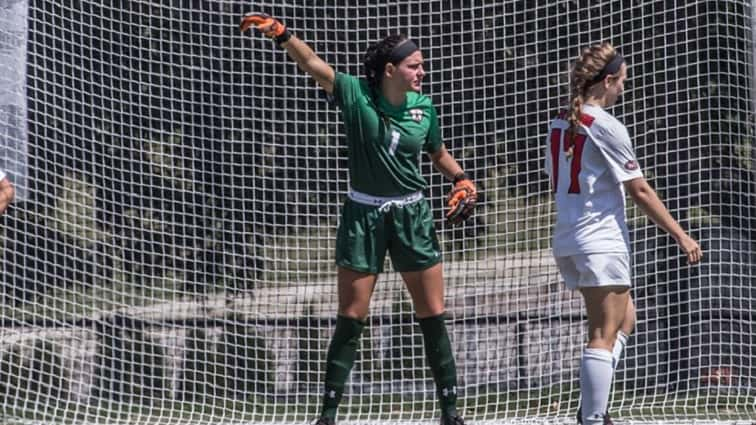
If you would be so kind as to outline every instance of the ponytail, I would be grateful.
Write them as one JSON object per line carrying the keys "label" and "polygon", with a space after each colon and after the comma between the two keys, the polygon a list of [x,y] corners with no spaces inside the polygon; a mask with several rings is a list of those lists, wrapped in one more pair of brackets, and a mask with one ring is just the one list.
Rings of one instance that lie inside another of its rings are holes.
{"label": "ponytail", "polygon": [[574,134],[579,126],[582,112],[581,112],[585,101],[584,96],[581,92],[580,94],[574,95],[571,100],[567,116],[567,120],[569,124],[569,127],[567,131],[567,135],[568,135],[571,141],[574,136]]}
{"label": "ponytail", "polygon": [[580,124],[582,112],[582,108],[585,103],[585,98],[589,87],[607,76],[608,65],[614,61],[621,60],[614,47],[608,42],[604,42],[584,49],[576,60],[571,73],[570,86],[571,91],[570,96],[569,109],[567,113],[567,120],[569,124],[568,134],[570,143],[573,136]]}
{"label": "ponytail", "polygon": [[389,36],[378,42],[373,44],[366,50],[363,62],[366,81],[370,90],[373,106],[381,119],[385,125],[389,126],[389,119],[378,105],[378,97],[381,91],[381,85],[386,64],[392,60],[392,53],[396,47],[406,40],[406,36],[399,34],[395,34]]}
{"label": "ponytail", "polygon": [[393,34],[373,44],[366,50],[363,62],[366,80],[371,89],[375,92],[380,92],[380,89],[386,64],[393,60],[392,53],[395,48],[407,39],[404,35],[398,34]]}

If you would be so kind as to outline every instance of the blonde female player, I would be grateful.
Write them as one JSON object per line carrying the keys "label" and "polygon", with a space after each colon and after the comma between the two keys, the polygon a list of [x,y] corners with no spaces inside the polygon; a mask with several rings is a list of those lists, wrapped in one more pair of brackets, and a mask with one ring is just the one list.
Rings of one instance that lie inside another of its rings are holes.
{"label": "blonde female player", "polygon": [[703,256],[699,244],[682,229],[644,178],[634,152],[628,132],[624,125],[606,110],[615,104],[622,92],[627,75],[627,66],[621,55],[608,42],[587,47],[574,63],[571,76],[571,101],[568,109],[551,122],[547,142],[545,168],[551,179],[557,211],[553,234],[553,256],[567,287],[581,292],[586,306],[588,322],[588,343],[582,355],[580,368],[581,410],[578,418],[586,425],[610,423],[606,412],[614,370],[626,339],[619,331],[631,332],[635,320],[635,312],[630,293],[631,278],[630,274],[629,235],[625,215],[625,191],[650,219],[674,238],[690,264],[698,263]]}
{"label": "blonde female player", "polygon": [[338,311],[335,330],[327,353],[323,405],[316,425],[332,425],[349,374],[353,366],[359,339],[365,325],[370,299],[383,266],[386,250],[390,253],[395,268],[401,275],[412,298],[425,346],[426,355],[436,386],[442,425],[464,425],[456,409],[457,393],[456,368],[444,320],[443,280],[440,249],[436,235],[429,205],[422,192],[427,185],[419,170],[418,153],[426,152],[436,168],[455,184],[450,195],[447,218],[454,223],[464,220],[472,213],[477,197],[476,188],[441,142],[437,114],[429,98],[419,93],[424,75],[424,58],[416,43],[400,35],[390,36],[374,44],[365,52],[365,79],[336,72],[313,52],[307,44],[288,31],[281,21],[264,14],[252,13],[245,16],[241,24],[242,31],[253,26],[276,41],[302,69],[313,77],[326,92],[333,96],[342,113],[348,148],[350,191],[342,209],[336,244]]}

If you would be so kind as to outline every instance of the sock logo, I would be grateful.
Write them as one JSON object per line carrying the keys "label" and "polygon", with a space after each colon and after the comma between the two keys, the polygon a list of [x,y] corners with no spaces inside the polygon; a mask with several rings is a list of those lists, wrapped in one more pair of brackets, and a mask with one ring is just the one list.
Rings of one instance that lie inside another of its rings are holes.
{"label": "sock logo", "polygon": [[332,399],[335,399],[336,397],[336,391],[334,390],[326,390],[326,396]]}
{"label": "sock logo", "polygon": [[458,387],[454,386],[451,388],[443,388],[442,391],[442,395],[445,397],[449,397],[450,394],[456,395],[457,393],[457,388]]}

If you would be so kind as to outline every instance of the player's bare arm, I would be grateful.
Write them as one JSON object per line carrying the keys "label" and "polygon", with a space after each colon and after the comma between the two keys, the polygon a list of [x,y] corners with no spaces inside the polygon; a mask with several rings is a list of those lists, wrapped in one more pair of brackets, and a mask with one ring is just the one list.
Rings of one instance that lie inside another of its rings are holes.
{"label": "player's bare arm", "polygon": [[643,177],[626,181],[624,184],[626,190],[633,200],[650,219],[674,238],[687,257],[690,264],[694,264],[700,261],[703,256],[702,250],[697,242],[688,235],[671,215],[654,190]]}
{"label": "player's bare arm", "polygon": [[318,56],[314,52],[307,44],[296,36],[292,35],[288,42],[281,45],[287,50],[289,55],[299,66],[302,70],[312,76],[316,81],[327,93],[332,94],[335,77],[335,73],[331,66],[329,65]]}
{"label": "player's bare arm", "polygon": [[242,32],[246,31],[250,27],[255,26],[260,32],[276,41],[298,65],[302,70],[312,76],[321,87],[330,95],[333,91],[333,87],[335,79],[335,73],[331,66],[324,61],[303,41],[295,35],[290,33],[286,27],[281,21],[266,14],[253,12],[245,15],[240,24],[240,28]]}
{"label": "player's bare arm", "polygon": [[458,163],[442,144],[441,148],[429,155],[435,167],[446,177],[453,182],[453,187],[447,198],[447,211],[446,216],[448,221],[453,224],[459,224],[471,216],[477,202],[478,196],[477,188],[470,178],[464,172]]}
{"label": "player's bare arm", "polygon": [[8,178],[0,179],[0,214],[4,213],[7,208],[13,199],[15,195],[15,191]]}
{"label": "player's bare arm", "polygon": [[437,170],[442,173],[445,177],[451,181],[456,176],[464,172],[457,162],[444,146],[443,144],[437,151],[429,154],[429,157]]}

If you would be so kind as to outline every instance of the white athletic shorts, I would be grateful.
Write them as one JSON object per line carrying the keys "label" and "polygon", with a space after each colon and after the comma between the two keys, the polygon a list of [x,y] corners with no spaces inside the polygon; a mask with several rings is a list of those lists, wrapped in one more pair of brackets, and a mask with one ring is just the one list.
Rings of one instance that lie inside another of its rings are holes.
{"label": "white athletic shorts", "polygon": [[631,286],[629,254],[625,253],[589,253],[555,258],[559,270],[568,288],[573,290],[582,287],[619,286]]}

